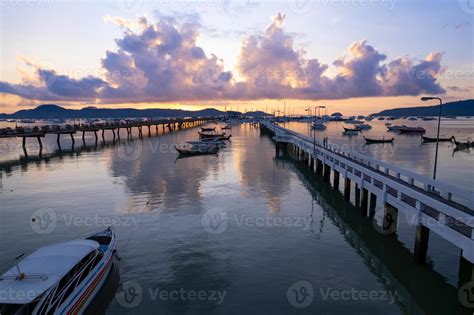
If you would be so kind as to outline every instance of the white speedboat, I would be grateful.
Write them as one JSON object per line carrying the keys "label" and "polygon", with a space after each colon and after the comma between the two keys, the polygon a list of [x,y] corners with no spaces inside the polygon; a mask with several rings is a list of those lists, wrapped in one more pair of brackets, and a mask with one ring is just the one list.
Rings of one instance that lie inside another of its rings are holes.
{"label": "white speedboat", "polygon": [[114,233],[109,229],[86,238],[61,243],[40,248],[19,262],[12,268],[0,277],[0,292],[9,292],[9,294],[0,294],[0,314],[4,315],[11,314],[82,314],[92,302],[104,284],[110,273],[116,248],[116,239]]}
{"label": "white speedboat", "polygon": [[325,130],[327,127],[324,125],[322,120],[316,120],[318,121],[313,122],[312,126],[310,127],[314,130]]}

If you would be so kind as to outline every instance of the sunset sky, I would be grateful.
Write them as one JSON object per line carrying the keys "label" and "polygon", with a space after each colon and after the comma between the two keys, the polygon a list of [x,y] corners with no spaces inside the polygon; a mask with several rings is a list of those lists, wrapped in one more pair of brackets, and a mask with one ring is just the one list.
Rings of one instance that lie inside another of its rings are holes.
{"label": "sunset sky", "polygon": [[473,59],[473,30],[474,6],[470,0],[285,0],[279,1],[245,0],[117,0],[96,2],[88,0],[0,0],[1,19],[0,112],[8,113],[46,103],[53,103],[74,108],[89,106],[106,107],[166,108],[201,109],[207,107],[240,110],[286,110],[286,114],[303,113],[308,106],[327,105],[330,112],[340,111],[346,114],[367,114],[394,107],[428,105],[419,101],[420,95],[439,95],[446,101],[471,98],[474,90]]}

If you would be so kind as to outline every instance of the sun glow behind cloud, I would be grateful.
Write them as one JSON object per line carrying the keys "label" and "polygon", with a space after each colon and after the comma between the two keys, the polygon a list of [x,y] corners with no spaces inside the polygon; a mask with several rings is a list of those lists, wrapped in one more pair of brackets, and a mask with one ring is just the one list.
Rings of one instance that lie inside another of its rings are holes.
{"label": "sun glow behind cloud", "polygon": [[[79,72],[27,61],[30,70],[23,70],[23,81],[19,83],[0,82],[3,108],[14,108],[13,100],[20,98],[20,106],[31,106],[36,103],[52,102],[76,107],[88,105],[123,107],[180,107],[184,106],[225,108],[230,106],[250,109],[257,106],[261,109],[278,107],[284,101],[298,111],[316,102],[336,104],[370,104],[386,102],[396,96],[401,105],[412,105],[418,94],[443,94],[447,90],[451,94],[468,95],[470,87],[444,78],[447,69],[442,65],[445,53],[425,51],[426,57],[414,58],[408,57],[390,58],[365,40],[347,42],[348,50],[328,62],[313,57],[315,51],[297,44],[299,34],[287,31],[287,26],[299,21],[289,19],[282,13],[274,14],[270,23],[260,31],[246,31],[240,34],[241,42],[234,64],[211,52],[201,34],[217,31],[203,25],[198,14],[180,14],[172,16],[156,12],[146,17],[135,18],[107,15],[103,18],[107,23],[112,22],[122,29],[122,34],[115,37],[116,46],[107,50],[99,68]],[[345,19],[340,16],[338,24]],[[357,105],[361,111],[363,105]]]}

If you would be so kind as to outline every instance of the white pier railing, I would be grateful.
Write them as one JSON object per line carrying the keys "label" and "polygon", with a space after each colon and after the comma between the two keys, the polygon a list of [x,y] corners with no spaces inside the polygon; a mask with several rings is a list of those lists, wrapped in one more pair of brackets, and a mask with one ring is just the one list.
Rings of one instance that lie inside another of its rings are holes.
{"label": "white pier railing", "polygon": [[325,145],[320,141],[266,121],[262,121],[259,123],[273,133],[277,142],[291,143],[305,152],[310,158],[319,160],[345,177],[358,184],[360,189],[366,189],[377,196],[384,203],[388,203],[412,218],[411,223],[423,225],[457,246],[463,250],[463,256],[474,264],[474,192],[406,170],[387,162],[377,160],[359,153],[341,150],[331,145]]}

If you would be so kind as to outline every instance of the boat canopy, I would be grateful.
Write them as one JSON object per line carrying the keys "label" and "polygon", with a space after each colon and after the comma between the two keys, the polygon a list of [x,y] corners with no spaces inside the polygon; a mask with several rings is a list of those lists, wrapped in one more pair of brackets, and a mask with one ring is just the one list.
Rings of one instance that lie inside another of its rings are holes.
{"label": "boat canopy", "polygon": [[0,295],[0,303],[11,304],[26,304],[32,302],[42,294],[57,283],[76,265],[91,252],[99,248],[99,243],[92,240],[75,240],[40,248],[19,262],[18,265],[20,272],[24,274],[25,278],[21,280],[17,279],[18,275],[17,265],[13,267],[2,276],[0,278],[0,292],[7,292],[4,294]]}

